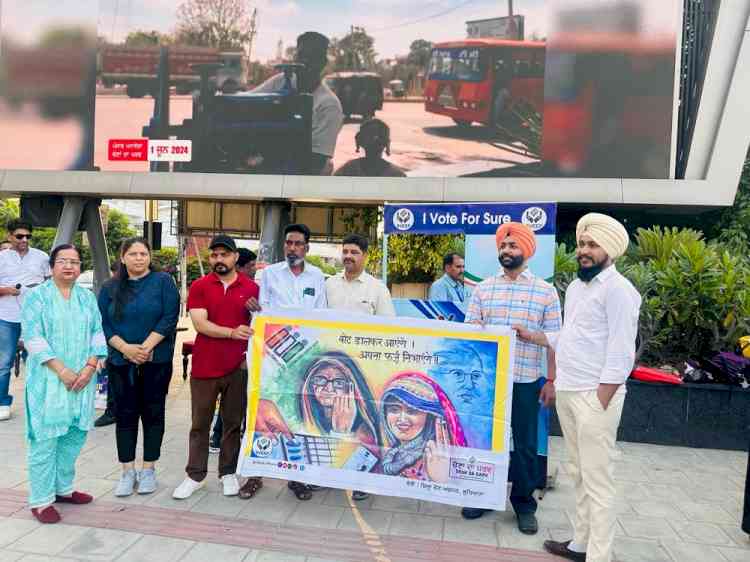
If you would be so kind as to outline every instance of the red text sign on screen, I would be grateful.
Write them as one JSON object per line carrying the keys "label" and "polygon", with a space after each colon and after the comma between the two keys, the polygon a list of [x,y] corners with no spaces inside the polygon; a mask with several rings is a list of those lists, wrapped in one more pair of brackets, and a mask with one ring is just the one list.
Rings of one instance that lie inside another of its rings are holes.
{"label": "red text sign on screen", "polygon": [[148,157],[148,139],[110,139],[108,142],[108,161],[147,161]]}

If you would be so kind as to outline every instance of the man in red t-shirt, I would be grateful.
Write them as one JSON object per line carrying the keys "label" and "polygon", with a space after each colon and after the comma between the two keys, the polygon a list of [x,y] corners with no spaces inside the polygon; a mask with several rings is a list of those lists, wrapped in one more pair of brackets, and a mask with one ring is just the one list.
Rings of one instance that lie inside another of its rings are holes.
{"label": "man in red t-shirt", "polygon": [[189,439],[189,456],[186,469],[187,477],[173,492],[174,499],[186,499],[203,486],[207,472],[209,431],[217,399],[220,395],[220,414],[224,425],[219,456],[219,477],[222,482],[224,496],[233,496],[239,494],[239,484],[235,474],[241,439],[241,426],[246,410],[247,376],[245,354],[251,332],[249,327],[250,315],[245,303],[251,298],[257,299],[259,292],[258,286],[246,276],[238,274],[235,267],[239,254],[234,240],[230,236],[220,235],[211,240],[209,260],[213,272],[192,283],[189,293],[187,306],[194,326],[198,334],[195,341],[190,385],[191,389],[192,423]]}

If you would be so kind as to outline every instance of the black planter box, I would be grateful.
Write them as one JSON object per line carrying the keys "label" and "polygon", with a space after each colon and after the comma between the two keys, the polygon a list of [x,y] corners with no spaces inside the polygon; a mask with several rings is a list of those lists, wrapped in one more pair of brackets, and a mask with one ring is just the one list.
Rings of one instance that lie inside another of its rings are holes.
{"label": "black planter box", "polygon": [[[622,418],[618,433],[618,440],[663,445],[736,450],[747,450],[750,433],[750,390],[727,385],[686,383],[681,385],[643,382],[629,379],[627,385],[628,392],[625,400]],[[556,412],[552,410],[550,434],[560,436],[561,432]]]}

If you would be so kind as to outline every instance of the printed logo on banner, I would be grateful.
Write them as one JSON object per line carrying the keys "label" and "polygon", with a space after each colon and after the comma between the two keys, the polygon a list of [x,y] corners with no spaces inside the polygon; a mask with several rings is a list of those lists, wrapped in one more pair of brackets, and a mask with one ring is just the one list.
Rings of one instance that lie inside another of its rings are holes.
{"label": "printed logo on banner", "polygon": [[283,461],[280,461],[276,463],[277,468],[288,470],[295,470],[304,471],[306,466]]}
{"label": "printed logo on banner", "polygon": [[522,213],[522,223],[528,226],[534,231],[542,230],[547,222],[547,215],[543,208],[537,207],[529,207]]}
{"label": "printed logo on banner", "polygon": [[395,228],[402,231],[409,230],[414,224],[415,218],[413,213],[410,209],[406,208],[401,208],[396,211],[393,216],[393,223]]}
{"label": "printed logo on banner", "polygon": [[267,457],[271,455],[273,450],[273,444],[271,438],[264,436],[262,436],[255,440],[253,447],[253,451],[255,455],[262,458]]}
{"label": "printed logo on banner", "polygon": [[449,474],[451,479],[466,480],[488,483],[494,482],[495,472],[495,465],[491,463],[479,461],[473,459],[467,459],[451,458],[450,469]]}

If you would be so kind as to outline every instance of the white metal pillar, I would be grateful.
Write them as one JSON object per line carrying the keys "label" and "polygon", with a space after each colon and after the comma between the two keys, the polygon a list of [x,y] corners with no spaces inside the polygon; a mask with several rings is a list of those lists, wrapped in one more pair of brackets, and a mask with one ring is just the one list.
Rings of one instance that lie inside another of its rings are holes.
{"label": "white metal pillar", "polygon": [[[685,174],[685,179],[721,179],[721,188],[734,193],[742,167],[748,139],[747,123],[750,76],[750,3],[745,0],[722,0],[717,17],[709,56]],[[716,192],[717,200],[726,199]]]}
{"label": "white metal pillar", "polygon": [[107,244],[100,212],[100,201],[92,199],[86,203],[83,211],[85,228],[91,251],[94,275],[94,286],[97,293],[102,286],[110,277],[110,268]]}
{"label": "white metal pillar", "polygon": [[62,244],[69,244],[73,243],[76,233],[77,234],[87,199],[82,197],[64,197],[64,203],[52,248],[54,248]]}
{"label": "white metal pillar", "polygon": [[283,243],[283,230],[289,223],[289,206],[286,202],[264,202],[263,206],[264,212],[264,218],[261,230],[258,254],[258,260],[265,263],[270,264],[276,263],[282,259],[283,255],[282,247]]}

